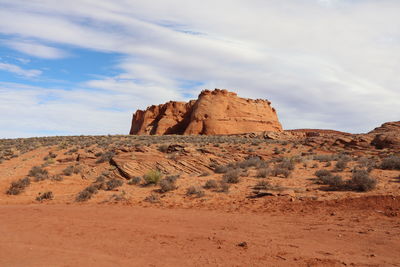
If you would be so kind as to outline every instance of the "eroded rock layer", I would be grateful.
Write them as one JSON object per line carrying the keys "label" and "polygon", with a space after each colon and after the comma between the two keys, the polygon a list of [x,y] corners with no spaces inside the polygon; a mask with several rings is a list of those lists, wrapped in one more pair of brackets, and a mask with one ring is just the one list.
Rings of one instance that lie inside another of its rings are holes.
{"label": "eroded rock layer", "polygon": [[171,101],[164,104],[151,106],[144,110],[137,110],[133,116],[130,134],[139,135],[158,135],[173,134],[196,135],[200,134],[205,135],[238,134],[253,132],[261,132],[265,131],[282,132],[282,127],[279,121],[275,110],[269,101],[260,99],[255,100],[238,97],[235,93],[224,90],[216,89],[212,91],[208,90],[202,91],[197,100],[192,100],[188,102],[177,102]]}

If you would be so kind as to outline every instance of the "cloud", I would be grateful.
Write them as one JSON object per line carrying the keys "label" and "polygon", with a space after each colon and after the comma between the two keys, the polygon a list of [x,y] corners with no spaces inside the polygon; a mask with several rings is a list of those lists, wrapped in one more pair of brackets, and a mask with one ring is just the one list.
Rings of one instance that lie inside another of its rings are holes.
{"label": "cloud", "polygon": [[[240,0],[196,1],[171,0],[167,1],[78,1],[45,1],[0,0],[0,33],[18,37],[21,43],[28,44],[33,40],[35,45],[56,49],[58,45],[66,45],[108,53],[113,52],[121,55],[114,66],[120,73],[94,79],[76,85],[79,89],[63,94],[63,99],[72,97],[81,104],[73,108],[92,115],[97,110],[102,110],[101,117],[117,113],[105,110],[115,108],[127,113],[117,115],[126,118],[130,118],[130,109],[142,108],[149,103],[158,103],[172,99],[182,100],[196,96],[201,87],[233,89],[245,97],[269,98],[275,106],[285,128],[330,128],[354,132],[365,132],[386,121],[398,120],[400,116],[398,106],[400,77],[396,74],[400,69],[400,2],[393,0],[337,1],[317,0],[304,1],[292,0],[267,0],[245,1]],[[95,125],[86,125],[76,129],[77,134],[90,132]],[[114,124],[106,125],[96,120],[104,130],[125,129]],[[86,100],[78,96],[76,91],[85,96]],[[95,90],[91,98],[88,89]],[[75,126],[73,117],[68,123]],[[82,121],[78,114],[75,121]],[[188,88],[184,84],[196,84]],[[56,106],[52,109],[58,114]],[[60,104],[60,110],[66,106]]]}
{"label": "cloud", "polygon": [[69,55],[65,52],[59,49],[40,44],[39,44],[32,42],[22,41],[24,42],[18,41],[5,41],[6,45],[7,45],[13,49],[28,55],[40,58],[49,59],[58,59],[63,58],[68,56]]}
{"label": "cloud", "polygon": [[40,76],[42,73],[42,71],[33,69],[27,70],[22,68],[18,66],[13,64],[3,63],[0,62],[0,70],[7,71],[18,75],[27,78],[32,78]]}

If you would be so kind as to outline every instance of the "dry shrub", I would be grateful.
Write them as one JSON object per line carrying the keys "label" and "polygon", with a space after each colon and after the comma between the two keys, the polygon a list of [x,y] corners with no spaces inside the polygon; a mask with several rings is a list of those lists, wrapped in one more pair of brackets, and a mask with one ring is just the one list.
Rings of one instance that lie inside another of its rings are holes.
{"label": "dry shrub", "polygon": [[50,200],[54,198],[54,196],[52,192],[50,191],[46,191],[48,192],[40,193],[39,194],[36,198],[36,200],[41,202],[45,200]]}
{"label": "dry shrub", "polygon": [[78,194],[75,200],[78,202],[83,202],[89,200],[92,196],[98,192],[98,187],[95,185],[90,185],[80,192]]}
{"label": "dry shrub", "polygon": [[156,203],[160,202],[160,197],[156,194],[152,193],[151,195],[147,196],[144,200],[144,201],[152,203]]}
{"label": "dry shrub", "polygon": [[28,187],[30,184],[30,178],[28,177],[24,177],[26,178],[19,179],[18,181],[12,182],[9,188],[6,193],[10,195],[17,195],[23,192],[27,186]]}
{"label": "dry shrub", "polygon": [[376,187],[377,181],[377,180],[369,176],[369,175],[368,171],[364,170],[355,170],[357,171],[353,172],[351,180],[348,181],[348,185],[350,189],[357,191],[365,192],[368,191],[372,190]]}
{"label": "dry shrub", "polygon": [[140,184],[140,183],[142,180],[142,178],[138,176],[132,178],[128,181],[128,185],[136,185]]}
{"label": "dry shrub", "polygon": [[109,180],[105,183],[105,190],[109,191],[114,189],[123,185],[123,181],[119,179],[114,178]]}
{"label": "dry shrub", "polygon": [[95,162],[98,163],[109,162],[112,158],[113,157],[115,156],[115,152],[113,151],[108,151],[104,153],[102,153],[100,154],[99,159]]}
{"label": "dry shrub", "polygon": [[259,169],[257,172],[256,177],[261,178],[267,178],[270,174],[271,173],[270,169],[266,168],[261,168],[263,169]]}
{"label": "dry shrub", "polygon": [[203,187],[206,189],[214,189],[218,188],[218,182],[216,180],[210,179],[209,181],[208,179]]}
{"label": "dry shrub", "polygon": [[191,187],[187,188],[186,193],[187,196],[201,197],[203,197],[205,195],[204,190],[201,189],[203,188],[196,186],[189,186]]}
{"label": "dry shrub", "polygon": [[43,168],[38,166],[35,166],[29,171],[28,176],[35,178],[34,179],[34,181],[40,181],[44,180],[48,178],[48,171],[44,169]]}
{"label": "dry shrub", "polygon": [[383,159],[380,168],[386,170],[400,170],[400,156],[394,156],[394,155]]}
{"label": "dry shrub", "polygon": [[239,183],[240,179],[240,177],[241,171],[238,169],[231,169],[223,175],[223,180],[228,183],[235,184],[235,183]]}
{"label": "dry shrub", "polygon": [[168,179],[168,177],[163,179],[159,182],[160,190],[160,192],[163,193],[177,189],[175,183],[176,179]]}

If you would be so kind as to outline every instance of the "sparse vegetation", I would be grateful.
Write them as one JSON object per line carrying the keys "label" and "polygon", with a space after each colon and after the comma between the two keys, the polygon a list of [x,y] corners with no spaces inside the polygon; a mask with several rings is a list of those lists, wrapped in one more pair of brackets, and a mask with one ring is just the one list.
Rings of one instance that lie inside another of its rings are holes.
{"label": "sparse vegetation", "polygon": [[186,193],[187,196],[194,196],[199,198],[204,196],[205,195],[204,191],[201,187],[195,186],[189,186],[191,187],[187,188]]}
{"label": "sparse vegetation", "polygon": [[109,162],[112,158],[113,157],[115,156],[115,152],[113,151],[107,151],[107,152],[99,154],[99,157],[96,162],[97,163]]}
{"label": "sparse vegetation", "polygon": [[159,184],[160,188],[160,192],[163,193],[170,191],[177,189],[176,188],[175,182],[177,178],[177,176],[168,176],[160,181]]}
{"label": "sparse vegetation", "polygon": [[137,176],[132,178],[128,181],[128,185],[137,185],[141,183],[142,179],[141,177]]}
{"label": "sparse vegetation", "polygon": [[223,175],[223,180],[228,183],[235,184],[235,183],[239,183],[240,179],[240,177],[241,171],[238,169],[231,169]]}
{"label": "sparse vegetation", "polygon": [[143,176],[144,182],[145,180],[146,185],[149,185],[154,184],[154,185],[158,184],[161,179],[163,175],[162,174],[159,170],[151,170]]}
{"label": "sparse vegetation", "polygon": [[47,170],[42,168],[43,167],[35,166],[29,171],[28,176],[35,178],[34,179],[35,182],[44,180],[48,178],[48,172]]}
{"label": "sparse vegetation", "polygon": [[354,172],[353,172],[351,180],[347,183],[352,190],[364,192],[369,191],[375,188],[377,183],[376,179],[373,178],[369,176],[369,173],[365,170],[358,170]]}
{"label": "sparse vegetation", "polygon": [[26,178],[19,179],[18,181],[12,182],[10,187],[7,191],[6,193],[10,195],[17,195],[24,191],[26,187],[28,187],[30,184],[30,178],[28,177],[24,177]]}
{"label": "sparse vegetation", "polygon": [[41,202],[45,200],[50,200],[54,198],[54,196],[52,192],[50,191],[46,191],[48,192],[39,193],[39,194],[36,198],[36,200]]}
{"label": "sparse vegetation", "polygon": [[218,182],[216,180],[210,179],[209,181],[208,179],[203,187],[206,189],[214,189],[218,188]]}
{"label": "sparse vegetation", "polygon": [[114,190],[114,189],[123,185],[123,181],[119,179],[114,178],[109,180],[105,183],[105,190],[110,191],[110,190]]}
{"label": "sparse vegetation", "polygon": [[261,168],[263,169],[259,169],[257,172],[257,173],[256,177],[261,178],[267,178],[270,174],[271,173],[270,169],[266,168]]}
{"label": "sparse vegetation", "polygon": [[381,164],[380,168],[386,170],[400,170],[400,156],[394,156],[394,155],[383,159],[382,163]]}
{"label": "sparse vegetation", "polygon": [[156,203],[160,202],[160,197],[156,194],[152,193],[151,195],[147,196],[144,200],[144,201],[152,203]]}
{"label": "sparse vegetation", "polygon": [[98,192],[98,188],[94,185],[92,185],[85,188],[85,189],[78,193],[77,198],[76,196],[76,201],[79,202],[83,202],[89,200],[92,196]]}

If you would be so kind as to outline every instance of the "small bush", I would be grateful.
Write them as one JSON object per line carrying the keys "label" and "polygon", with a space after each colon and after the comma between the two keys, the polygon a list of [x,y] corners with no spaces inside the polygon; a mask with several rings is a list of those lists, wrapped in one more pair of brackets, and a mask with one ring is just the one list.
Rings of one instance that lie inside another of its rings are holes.
{"label": "small bush", "polygon": [[263,169],[259,169],[257,172],[257,173],[256,177],[261,178],[266,178],[270,175],[271,171],[267,168],[261,168]]}
{"label": "small bush", "polygon": [[135,185],[140,184],[140,183],[142,180],[142,178],[138,176],[136,177],[131,178],[128,182],[128,185]]}
{"label": "small bush", "polygon": [[321,170],[317,170],[315,173],[315,175],[319,178],[326,176],[329,176],[333,174],[328,170],[324,169],[319,169]]}
{"label": "small bush", "polygon": [[219,186],[219,190],[218,190],[219,192],[228,193],[230,188],[230,184],[229,184],[226,182],[225,181],[221,181]]}
{"label": "small bush", "polygon": [[400,156],[389,156],[391,157],[384,158],[381,164],[381,169],[388,170],[400,170]]}
{"label": "small bush", "polygon": [[230,169],[226,166],[220,165],[218,166],[216,166],[214,170],[215,173],[225,173]]}
{"label": "small bush", "polygon": [[17,195],[24,191],[26,187],[28,187],[30,184],[30,178],[26,177],[21,179],[20,179],[17,181],[11,183],[10,187],[7,191],[6,193],[10,195]]}
{"label": "small bush", "polygon": [[258,157],[252,157],[250,158],[238,163],[237,166],[241,168],[245,168],[254,167],[258,166],[263,161]]}
{"label": "small bush", "polygon": [[377,183],[377,180],[369,176],[369,173],[365,170],[358,170],[354,172],[353,172],[351,180],[347,183],[352,190],[364,192],[369,191],[375,188]]}
{"label": "small bush", "polygon": [[160,202],[160,200],[159,196],[153,193],[151,195],[147,196],[144,200],[144,201],[152,203],[156,203]]}
{"label": "small bush", "polygon": [[163,193],[174,190],[176,189],[175,180],[166,178],[164,178],[159,182],[160,188],[160,192]]}
{"label": "small bush", "polygon": [[268,190],[272,188],[272,186],[268,181],[262,180],[258,182],[257,183],[253,188],[253,189],[260,190]]}
{"label": "small bush", "polygon": [[40,181],[44,180],[48,178],[48,171],[38,166],[35,166],[29,171],[28,176],[29,176],[33,177],[35,181]]}
{"label": "small bush", "polygon": [[39,193],[39,196],[35,198],[37,199],[35,200],[42,202],[40,201],[46,200],[50,200],[54,198],[54,196],[52,192],[51,191],[47,191],[49,192]]}
{"label": "small bush", "polygon": [[218,184],[216,180],[210,179],[209,181],[208,179],[203,187],[206,189],[214,189],[218,188]]}
{"label": "small bush", "polygon": [[113,179],[107,181],[105,184],[106,185],[105,190],[109,191],[114,189],[123,185],[123,181],[122,180],[113,178]]}
{"label": "small bush", "polygon": [[347,168],[348,160],[346,159],[339,159],[336,164],[335,167],[335,171],[341,171],[345,170],[346,166]]}
{"label": "small bush", "polygon": [[341,176],[337,175],[328,175],[320,178],[320,182],[325,185],[327,185],[329,186],[331,190],[340,190],[344,188],[345,186],[345,184]]}
{"label": "small bush", "polygon": [[242,172],[238,169],[233,169],[231,170],[230,170],[226,173],[223,176],[223,180],[228,183],[234,184],[239,182],[240,180],[239,176],[241,173]]}
{"label": "small bush", "polygon": [[280,166],[276,166],[271,172],[272,177],[273,176],[277,176],[281,175],[286,178],[288,178],[290,176],[291,172],[289,169],[278,167]]}
{"label": "small bush", "polygon": [[209,176],[211,174],[208,172],[204,172],[199,175],[201,177]]}
{"label": "small bush", "polygon": [[143,176],[144,182],[145,180],[146,185],[154,184],[158,184],[161,179],[163,175],[162,174],[159,170],[152,170]]}
{"label": "small bush", "polygon": [[187,188],[186,195],[188,196],[203,197],[205,195],[204,190],[203,191],[200,187],[194,186],[189,186],[191,187]]}
{"label": "small bush", "polygon": [[66,176],[71,176],[74,172],[74,166],[70,165],[72,166],[69,166],[62,171],[62,174]]}
{"label": "small bush", "polygon": [[75,200],[78,202],[83,202],[89,200],[92,196],[98,192],[98,188],[94,185],[92,185],[85,188],[85,189],[78,193],[78,194]]}
{"label": "small bush", "polygon": [[99,163],[108,162],[112,159],[111,158],[115,156],[115,152],[113,151],[107,151],[107,152],[100,154],[99,158],[96,162],[97,164]]}
{"label": "small bush", "polygon": [[49,178],[53,181],[63,181],[64,178],[62,178],[64,177],[58,174],[56,175],[54,175]]}

